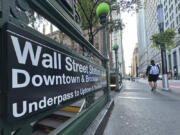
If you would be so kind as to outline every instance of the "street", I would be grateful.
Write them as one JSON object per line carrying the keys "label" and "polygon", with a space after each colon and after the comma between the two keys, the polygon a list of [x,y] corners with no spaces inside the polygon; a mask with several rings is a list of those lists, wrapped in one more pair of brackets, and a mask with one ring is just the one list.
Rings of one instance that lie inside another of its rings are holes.
{"label": "street", "polygon": [[167,92],[158,89],[156,92],[151,92],[150,87],[146,84],[141,83],[137,82],[125,81],[124,84],[123,88],[119,94],[114,98],[115,104],[108,122],[104,132],[104,135],[179,135],[180,133],[180,127],[179,129],[180,121],[180,114],[179,116],[180,108],[180,94],[172,92],[173,91]]}

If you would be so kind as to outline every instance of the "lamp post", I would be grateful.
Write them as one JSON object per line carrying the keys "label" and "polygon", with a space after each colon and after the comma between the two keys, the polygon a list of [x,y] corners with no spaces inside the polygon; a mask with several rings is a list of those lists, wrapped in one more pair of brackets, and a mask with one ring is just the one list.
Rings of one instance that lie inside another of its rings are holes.
{"label": "lamp post", "polygon": [[136,77],[138,77],[138,66],[136,62]]}
{"label": "lamp post", "polygon": [[121,69],[121,65],[124,63],[119,61],[118,63],[120,66],[120,71]]}
{"label": "lamp post", "polygon": [[[168,80],[167,73],[167,66],[166,55],[166,51],[164,46],[165,46],[164,44],[160,44],[161,48],[161,52],[162,66],[162,78],[163,90],[169,90]],[[157,8],[157,16],[158,24],[160,32],[164,32],[164,24],[163,9],[163,5],[161,4],[159,4]]]}
{"label": "lamp post", "polygon": [[138,59],[136,55],[135,57],[135,69],[136,77],[138,77]]}
{"label": "lamp post", "polygon": [[117,52],[119,48],[119,47],[116,43],[113,47],[114,52],[115,50],[115,55],[116,69],[116,91],[119,91],[119,72],[118,64],[117,60],[118,62],[118,57]]}
{"label": "lamp post", "polygon": [[[122,72],[121,72],[120,73],[120,77],[119,81],[120,79],[120,84],[122,84]],[[120,66],[120,71],[121,71],[121,65],[124,64],[122,62],[118,62],[118,63]]]}
{"label": "lamp post", "polygon": [[99,4],[96,10],[96,13],[99,18],[100,18],[100,22],[103,27],[103,34],[102,32],[103,36],[102,34],[103,42],[103,47],[104,57],[107,59],[104,61],[104,65],[106,69],[106,73],[107,85],[107,98],[109,102],[110,98],[110,80],[109,65],[109,59],[107,51],[106,38],[106,17],[108,14],[110,10],[110,6],[105,2],[103,2]]}

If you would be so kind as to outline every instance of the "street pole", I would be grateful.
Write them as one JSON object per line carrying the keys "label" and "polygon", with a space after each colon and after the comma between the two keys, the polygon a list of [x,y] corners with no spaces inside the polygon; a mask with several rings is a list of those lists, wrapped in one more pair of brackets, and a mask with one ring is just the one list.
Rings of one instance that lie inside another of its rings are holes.
{"label": "street pole", "polygon": [[119,74],[118,61],[117,63],[118,59],[117,50],[115,52],[116,66],[116,90],[119,91]]}
{"label": "street pole", "polygon": [[136,77],[138,77],[138,67],[136,62]]}
{"label": "street pole", "polygon": [[102,39],[103,37],[103,48],[104,56],[106,59],[104,62],[104,66],[106,69],[106,73],[107,85],[106,89],[107,87],[107,99],[109,102],[110,98],[110,78],[109,59],[107,51],[106,36],[106,17],[108,14],[110,10],[110,8],[108,4],[104,2],[103,2],[99,4],[96,10],[97,16],[99,16],[101,25],[103,26]]}
{"label": "street pole", "polygon": [[168,80],[167,71],[167,65],[166,56],[166,52],[164,48],[161,48],[161,52],[162,66],[162,75],[163,73],[162,78],[163,90],[169,90]]}
{"label": "street pole", "polygon": [[[164,44],[160,44],[161,48],[161,52],[162,66],[162,84],[163,88],[161,89],[165,90],[169,90],[168,79],[167,72],[167,68],[166,53],[165,46]],[[164,32],[164,25],[163,10],[163,5],[161,4],[159,4],[157,8],[158,25],[159,27],[160,33],[163,32]]]}
{"label": "street pole", "polygon": [[122,74],[123,72],[121,68],[122,62],[118,62],[118,63],[120,67],[120,74],[119,78],[120,76],[119,81],[120,85],[122,85]]}
{"label": "street pole", "polygon": [[116,65],[115,63],[116,68],[115,68],[116,82],[116,91],[119,91],[119,73],[118,60],[118,56],[117,52],[119,47],[116,43],[113,47],[113,49],[115,52],[115,61]]}

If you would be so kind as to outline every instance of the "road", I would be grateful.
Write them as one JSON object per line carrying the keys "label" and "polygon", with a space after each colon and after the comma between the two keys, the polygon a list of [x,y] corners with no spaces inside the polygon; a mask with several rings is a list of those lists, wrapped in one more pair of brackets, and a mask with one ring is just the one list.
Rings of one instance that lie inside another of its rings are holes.
{"label": "road", "polygon": [[155,92],[151,92],[150,88],[145,84],[134,82],[127,81],[125,82],[124,83],[124,87],[120,93],[118,93],[114,100],[115,101],[115,105],[106,127],[104,133],[104,135],[180,135],[180,94],[170,92],[166,92],[159,90]]}

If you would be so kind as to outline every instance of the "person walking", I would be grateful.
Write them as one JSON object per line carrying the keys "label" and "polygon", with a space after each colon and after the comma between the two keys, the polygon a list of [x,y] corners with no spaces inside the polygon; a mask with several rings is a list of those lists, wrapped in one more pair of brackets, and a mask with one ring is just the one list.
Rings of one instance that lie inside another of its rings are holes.
{"label": "person walking", "polygon": [[147,77],[148,75],[148,80],[149,84],[151,87],[152,88],[151,91],[154,91],[155,90],[157,86],[157,82],[160,71],[159,66],[156,64],[155,64],[154,60],[151,60],[150,64],[151,63],[147,68],[146,73]]}

